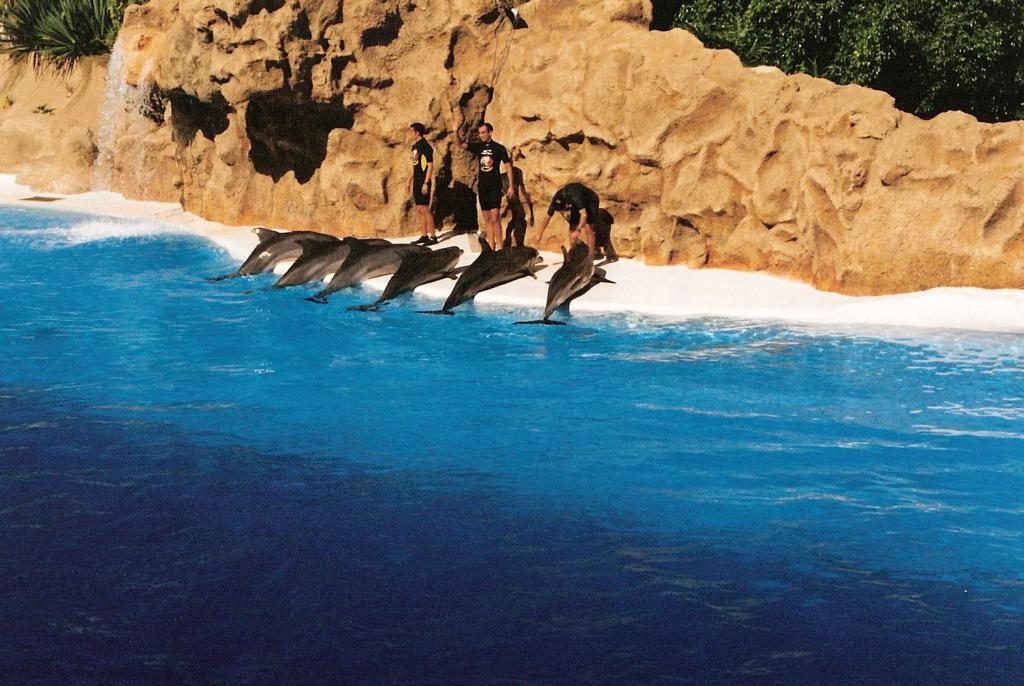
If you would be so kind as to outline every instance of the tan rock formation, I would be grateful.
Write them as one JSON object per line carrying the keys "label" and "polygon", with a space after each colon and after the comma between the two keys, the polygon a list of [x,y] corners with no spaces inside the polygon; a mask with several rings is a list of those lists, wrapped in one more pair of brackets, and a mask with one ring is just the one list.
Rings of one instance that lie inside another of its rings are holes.
{"label": "tan rock formation", "polygon": [[[148,153],[157,169],[170,154],[178,163],[182,185],[180,196],[185,207],[211,218],[234,223],[265,223],[346,233],[393,235],[414,231],[405,191],[409,171],[408,124],[421,120],[431,128],[439,162],[447,159],[447,112],[463,95],[467,119],[479,119],[490,97],[480,78],[481,55],[490,55],[493,35],[508,22],[491,0],[453,0],[419,6],[406,2],[354,2],[342,3],[278,2],[222,3],[215,7],[196,0],[158,0],[129,9],[118,47],[124,52],[124,77],[135,86],[152,88],[165,103],[163,111],[150,113],[154,122],[165,121],[175,144],[170,150],[159,140]],[[444,189],[438,196],[439,213],[475,223],[469,159],[460,151],[454,163],[441,164]],[[145,180],[150,186],[164,182],[162,193],[172,193],[173,174],[155,173]],[[139,138],[122,135],[125,150]],[[114,185],[134,196],[131,184]]]}
{"label": "tan rock formation", "polygon": [[745,69],[732,52],[707,50],[686,32],[648,33],[644,20],[609,22],[593,32],[600,40],[580,40],[577,11],[558,0],[537,0],[522,8],[532,27],[516,39],[486,116],[503,125],[504,141],[520,148],[527,180],[546,193],[571,180],[584,180],[599,193],[617,219],[616,234],[625,251],[643,255],[648,262],[763,270],[808,281],[820,288],[856,294],[908,291],[940,286],[1024,287],[1024,200],[1020,162],[1024,153],[1024,123],[985,125],[962,113],[947,113],[928,122],[898,111],[887,94],[854,86],[842,87],[803,75],[787,76],[772,68]]}
{"label": "tan rock formation", "polygon": [[[380,235],[414,233],[405,188],[409,173],[407,125],[418,120],[428,125],[439,165],[438,214],[451,223],[475,225],[473,159],[451,143],[451,130],[463,121],[463,137],[484,117],[496,125],[498,140],[519,150],[527,183],[542,213],[552,192],[574,179],[594,187],[615,217],[619,251],[654,263],[764,270],[853,294],[899,292],[938,286],[1024,287],[1024,123],[983,125],[966,115],[951,112],[927,122],[898,111],[884,93],[764,68],[746,69],[731,52],[707,50],[685,31],[651,32],[649,0],[533,0],[518,7],[530,28],[516,30],[495,0],[433,0],[429,4],[395,0],[216,0],[154,0],[129,9],[119,44],[124,78],[142,93],[146,123],[127,122],[111,135],[116,163],[135,174],[115,170],[111,184],[130,195],[181,199],[186,208],[213,219]],[[565,236],[557,219],[546,243],[553,245]]]}
{"label": "tan rock formation", "polygon": [[59,73],[46,69],[35,69],[26,61],[15,63],[0,54],[0,171],[16,174],[18,181],[42,191],[72,193],[88,190],[92,182],[92,166],[96,155],[95,132],[97,128],[104,85],[106,58],[89,58],[81,61],[77,67],[68,73]]}

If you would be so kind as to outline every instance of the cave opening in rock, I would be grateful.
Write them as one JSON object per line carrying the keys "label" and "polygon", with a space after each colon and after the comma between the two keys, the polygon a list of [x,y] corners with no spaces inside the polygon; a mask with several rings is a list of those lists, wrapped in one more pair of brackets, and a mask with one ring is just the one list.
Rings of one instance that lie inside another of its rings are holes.
{"label": "cave opening in rock", "polygon": [[449,39],[448,53],[444,65],[444,69],[452,69],[455,63],[455,49],[461,34],[457,28],[451,32]]}
{"label": "cave opening in rock", "polygon": [[388,13],[381,24],[367,29],[362,33],[361,40],[361,45],[363,49],[376,46],[383,46],[388,45],[396,40],[398,36],[403,23],[402,19],[398,13]]}
{"label": "cave opening in rock", "polygon": [[237,13],[231,16],[231,23],[237,28],[243,26],[249,18],[255,16],[264,10],[270,13],[276,12],[284,6],[286,0],[252,0]]}
{"label": "cave opening in rock", "polygon": [[139,113],[147,119],[159,125],[164,124],[167,98],[158,88],[148,86],[138,99],[137,105]]}
{"label": "cave opening in rock", "polygon": [[293,172],[298,183],[307,183],[326,158],[328,135],[335,128],[351,128],[353,121],[352,112],[338,103],[297,102],[293,93],[252,97],[246,111],[246,129],[250,144],[250,158],[256,171],[272,177],[276,182],[289,171]]}
{"label": "cave opening in rock", "polygon": [[175,89],[166,94],[171,104],[171,121],[175,140],[184,146],[188,146],[198,132],[202,132],[203,136],[212,141],[215,137],[226,130],[229,124],[228,115],[234,110],[219,93],[215,93],[210,102],[206,102],[180,89]]}

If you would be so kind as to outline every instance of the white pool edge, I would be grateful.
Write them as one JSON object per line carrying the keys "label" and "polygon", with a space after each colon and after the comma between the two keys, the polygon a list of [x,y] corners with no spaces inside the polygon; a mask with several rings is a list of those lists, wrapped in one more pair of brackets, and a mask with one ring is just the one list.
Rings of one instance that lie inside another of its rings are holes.
{"label": "white pool edge", "polygon": [[[809,285],[766,274],[718,269],[693,270],[681,266],[653,267],[629,258],[604,267],[614,284],[601,284],[572,305],[576,312],[624,312],[686,319],[716,317],[741,320],[776,321],[846,329],[859,326],[904,329],[949,329],[991,332],[1024,333],[1024,289],[941,288],[899,295],[856,297],[820,291]],[[0,204],[65,211],[168,225],[213,241],[241,262],[257,243],[251,227],[227,225],[203,219],[182,209],[177,203],[129,200],[113,192],[93,192],[64,196],[35,192],[16,183],[13,175],[0,173]],[[551,265],[535,279],[523,279],[477,296],[477,304],[536,308],[539,316],[546,298],[546,280],[556,267]],[[443,301],[453,284],[447,280],[421,287],[416,293]],[[464,248],[463,264],[471,263],[477,254],[469,236],[458,236],[444,243]],[[544,253],[546,264],[557,265],[561,255]],[[27,197],[54,197],[52,202],[28,201]],[[387,279],[377,279],[369,285],[382,288]]]}

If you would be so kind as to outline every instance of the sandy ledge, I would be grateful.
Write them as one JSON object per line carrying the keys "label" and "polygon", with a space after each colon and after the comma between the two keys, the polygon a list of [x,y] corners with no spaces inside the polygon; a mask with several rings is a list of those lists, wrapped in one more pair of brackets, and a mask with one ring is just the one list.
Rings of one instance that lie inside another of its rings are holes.
{"label": "sandy ledge", "polygon": [[[792,322],[848,329],[852,326],[948,329],[1024,333],[1024,290],[1009,289],[943,288],[908,294],[867,297],[855,297],[819,291],[808,285],[764,274],[715,269],[693,270],[683,267],[653,267],[629,259],[605,266],[609,276],[616,284],[602,284],[572,306],[576,312],[631,312],[680,318],[719,317],[747,320]],[[15,183],[13,175],[0,175],[0,204],[70,211],[177,226],[183,231],[206,237],[228,251],[237,260],[245,259],[257,242],[249,227],[228,226],[203,219],[182,210],[178,204],[129,200],[116,193],[94,192],[65,196],[34,192]],[[535,279],[524,279],[480,295],[475,301],[480,305],[533,305],[542,310],[547,288],[544,282],[556,267],[550,266]],[[444,300],[451,288],[451,280],[420,287],[418,294]],[[468,236],[460,236],[443,243],[464,248],[463,264],[468,264],[477,256]],[[562,256],[544,253],[546,263],[553,266]],[[49,203],[25,199],[33,197],[60,198]],[[387,278],[369,283],[382,289]],[[555,220],[553,230],[563,230]]]}

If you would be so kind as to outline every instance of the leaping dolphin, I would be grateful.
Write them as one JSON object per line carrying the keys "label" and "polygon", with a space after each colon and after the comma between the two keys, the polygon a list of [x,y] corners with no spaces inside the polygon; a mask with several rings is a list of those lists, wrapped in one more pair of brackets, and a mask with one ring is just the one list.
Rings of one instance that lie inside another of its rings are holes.
{"label": "leaping dolphin", "polygon": [[598,284],[603,283],[613,284],[616,282],[607,279],[606,272],[603,268],[595,266],[594,273],[589,283],[575,293],[562,304],[567,307],[575,300],[581,297],[587,293]]}
{"label": "leaping dolphin", "polygon": [[390,245],[389,241],[382,239],[363,239],[351,237],[345,237],[335,244],[325,243],[303,239],[299,241],[303,248],[302,254],[282,277],[272,287],[278,289],[300,285],[324,279],[330,275],[336,273],[351,251],[353,246],[360,244],[371,245]]}
{"label": "leaping dolphin", "polygon": [[304,252],[303,243],[312,244],[332,245],[340,242],[337,237],[315,232],[305,231],[278,232],[262,227],[251,230],[258,235],[259,242],[237,271],[207,280],[213,282],[244,276],[248,276],[271,271],[279,263],[297,258]]}
{"label": "leaping dolphin", "polygon": [[411,253],[431,252],[428,247],[408,244],[384,245],[375,245],[357,244],[352,247],[348,256],[325,288],[307,300],[321,304],[327,304],[327,296],[339,290],[348,288],[368,279],[394,274],[400,266],[404,255]]}
{"label": "leaping dolphin", "polygon": [[372,304],[351,307],[347,309],[362,311],[378,311],[381,305],[420,286],[445,278],[455,278],[455,268],[464,251],[460,247],[451,247],[425,253],[412,253],[404,255],[400,266],[394,274],[378,299]]}
{"label": "leaping dolphin", "polygon": [[564,322],[550,319],[552,313],[584,289],[588,290],[596,283],[607,280],[602,269],[597,282],[593,282],[595,271],[592,254],[586,243],[577,240],[568,252],[562,247],[564,260],[562,266],[555,272],[550,281],[543,319],[531,321],[515,322],[520,324],[564,325]]}
{"label": "leaping dolphin", "polygon": [[484,241],[480,241],[483,251],[459,278],[441,310],[422,311],[423,314],[436,314],[453,315],[455,308],[473,298],[480,293],[528,276],[536,278],[535,273],[544,267],[537,267],[541,259],[537,249],[529,247],[517,246],[495,251]]}

